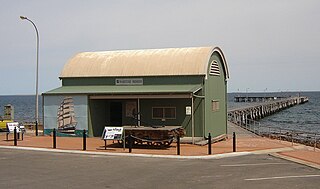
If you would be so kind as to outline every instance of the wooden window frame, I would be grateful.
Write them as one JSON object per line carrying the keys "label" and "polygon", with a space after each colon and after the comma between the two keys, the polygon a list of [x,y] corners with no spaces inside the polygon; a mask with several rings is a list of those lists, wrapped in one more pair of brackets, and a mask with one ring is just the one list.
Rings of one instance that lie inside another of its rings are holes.
{"label": "wooden window frame", "polygon": [[[170,107],[172,106],[168,107],[164,106],[162,108],[162,106],[160,107],[152,107],[152,119],[161,119],[159,120],[165,119],[169,119],[171,120],[176,119],[176,107]],[[168,117],[164,116],[166,115],[165,109],[168,109],[166,108],[174,109],[174,117]],[[155,117],[154,114],[154,109],[162,109],[162,117]]]}

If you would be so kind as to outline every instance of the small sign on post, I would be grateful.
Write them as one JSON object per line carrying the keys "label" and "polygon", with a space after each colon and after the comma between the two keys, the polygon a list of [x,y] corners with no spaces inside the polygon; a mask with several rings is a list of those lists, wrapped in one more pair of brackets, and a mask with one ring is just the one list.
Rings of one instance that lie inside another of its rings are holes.
{"label": "small sign on post", "polygon": [[121,140],[123,139],[122,134],[123,136],[123,127],[105,127],[103,132],[102,135],[101,139],[105,141],[105,150],[106,148],[106,141],[109,140]]}
{"label": "small sign on post", "polygon": [[102,139],[105,140],[122,140],[123,127],[105,127],[103,132],[102,135]]}
{"label": "small sign on post", "polygon": [[16,128],[16,132],[19,133],[21,132],[21,130],[19,126],[19,123],[17,122],[9,122],[11,123],[6,123],[7,127],[7,130],[9,133],[13,133],[15,128]]}
{"label": "small sign on post", "polygon": [[10,122],[6,123],[7,132],[6,135],[6,139],[8,142],[8,136],[10,133],[14,133],[15,128],[16,130],[17,139],[19,139],[19,135],[21,132],[22,138],[23,141],[23,135],[25,131],[24,127],[23,125],[19,125],[19,123],[17,122]]}

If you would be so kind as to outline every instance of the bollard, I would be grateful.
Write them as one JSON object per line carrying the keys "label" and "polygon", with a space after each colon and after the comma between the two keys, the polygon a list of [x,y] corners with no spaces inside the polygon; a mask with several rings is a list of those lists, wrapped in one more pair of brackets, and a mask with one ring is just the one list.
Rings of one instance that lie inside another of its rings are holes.
{"label": "bollard", "polygon": [[36,136],[38,136],[38,121],[36,119],[35,126],[36,132]]}
{"label": "bollard", "polygon": [[14,131],[14,146],[17,146],[17,131],[15,126]]}
{"label": "bollard", "polygon": [[132,135],[129,135],[128,139],[129,149],[129,153],[133,152],[132,151],[133,141]]}
{"label": "bollard", "polygon": [[53,132],[53,147],[55,150],[56,146],[56,130],[54,127]]}
{"label": "bollard", "polygon": [[180,155],[180,136],[177,136],[177,155]]}
{"label": "bollard", "polygon": [[85,152],[86,148],[86,131],[84,128],[83,133],[83,149]]}
{"label": "bollard", "polygon": [[233,152],[236,152],[236,135],[234,131],[233,134]]}
{"label": "bollard", "polygon": [[212,153],[211,148],[212,150],[211,146],[212,142],[211,144],[212,140],[211,142],[211,135],[209,132],[208,139],[208,154],[211,155]]}

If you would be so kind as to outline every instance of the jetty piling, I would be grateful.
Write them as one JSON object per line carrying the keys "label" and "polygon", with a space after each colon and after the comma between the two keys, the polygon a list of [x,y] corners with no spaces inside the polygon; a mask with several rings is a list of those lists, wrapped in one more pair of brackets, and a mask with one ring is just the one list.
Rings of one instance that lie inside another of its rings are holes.
{"label": "jetty piling", "polygon": [[[232,109],[228,111],[228,120],[236,124],[247,128],[249,120],[258,120],[267,116],[275,113],[290,107],[307,102],[308,102],[308,97],[302,97],[298,97],[278,98],[280,99],[255,104],[245,107],[238,108]],[[249,127],[251,127],[251,124],[249,124]]]}
{"label": "jetty piling", "polygon": [[261,136],[267,137],[270,139],[275,139],[287,141],[291,142],[292,144],[299,143],[311,146],[315,149],[320,147],[320,133],[315,133],[297,130],[280,128],[278,127],[261,127],[260,123],[258,120],[267,116],[271,115],[280,111],[296,105],[301,104],[308,102],[308,97],[299,97],[294,97],[282,98],[266,102],[255,103],[249,106],[244,107],[240,108],[235,108],[228,111],[228,121],[229,121],[249,131]]}

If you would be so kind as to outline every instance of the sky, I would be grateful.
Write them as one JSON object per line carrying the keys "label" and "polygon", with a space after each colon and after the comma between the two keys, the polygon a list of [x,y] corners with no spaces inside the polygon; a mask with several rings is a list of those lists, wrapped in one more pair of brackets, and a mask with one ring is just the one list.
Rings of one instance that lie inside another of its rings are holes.
{"label": "sky", "polygon": [[26,16],[36,24],[40,35],[39,66],[39,92],[44,92],[61,86],[61,82],[58,78],[63,67],[70,58],[78,52],[141,49],[219,46],[225,54],[230,74],[228,82],[228,92],[265,92],[304,91],[320,91],[320,0],[314,0],[219,0],[89,0],[58,0],[50,1],[0,0],[0,48],[1,64],[0,95],[26,95],[35,93],[36,59],[36,33],[31,23],[25,20],[21,20],[19,16]]}

